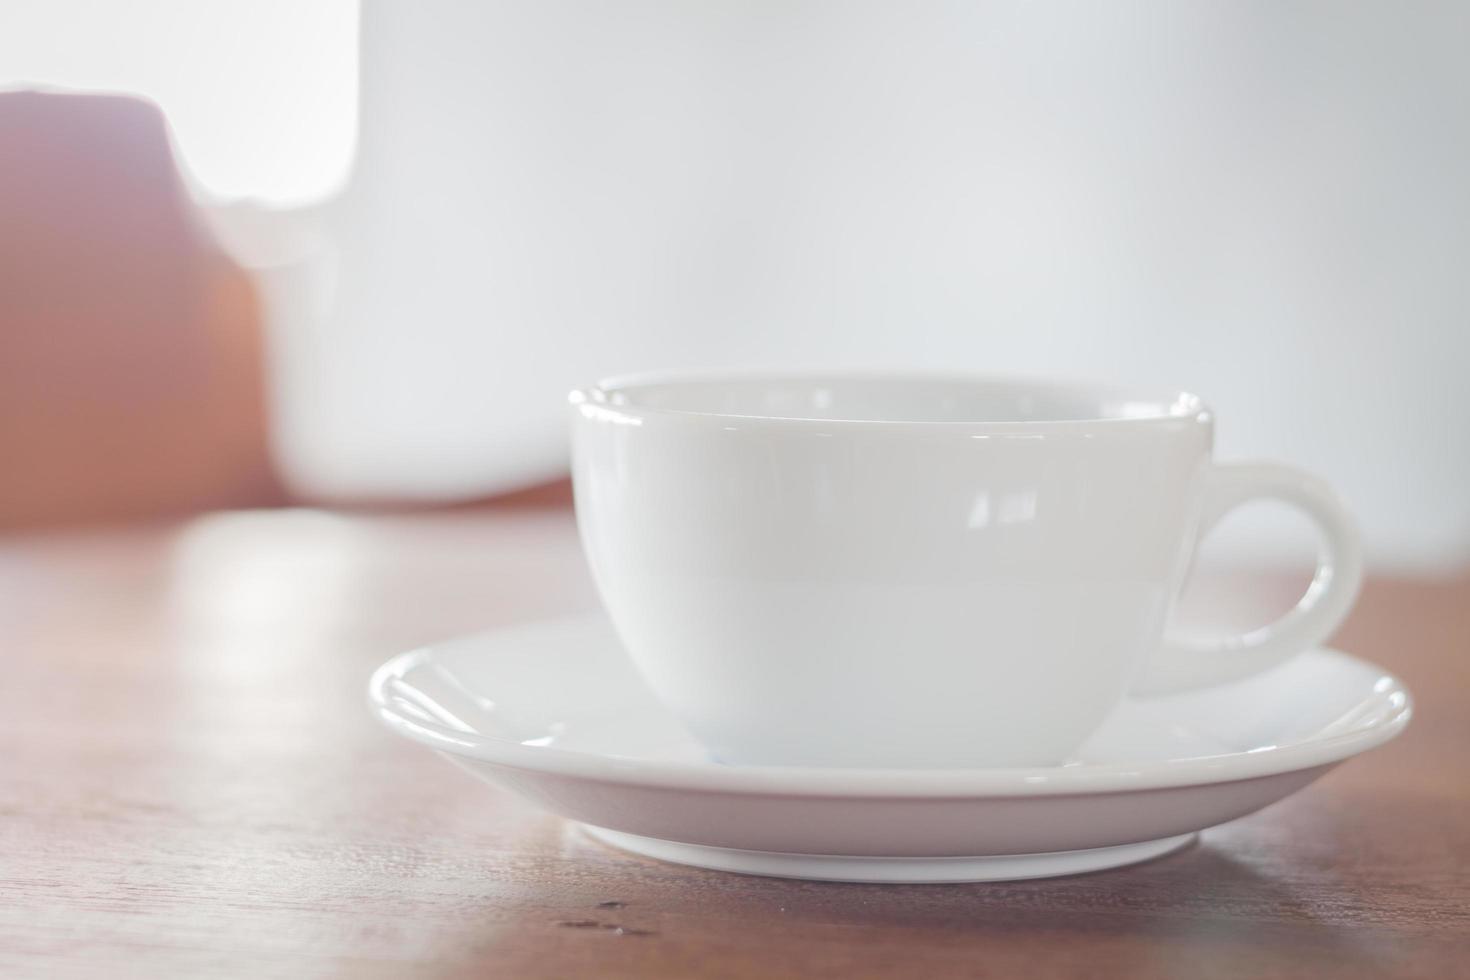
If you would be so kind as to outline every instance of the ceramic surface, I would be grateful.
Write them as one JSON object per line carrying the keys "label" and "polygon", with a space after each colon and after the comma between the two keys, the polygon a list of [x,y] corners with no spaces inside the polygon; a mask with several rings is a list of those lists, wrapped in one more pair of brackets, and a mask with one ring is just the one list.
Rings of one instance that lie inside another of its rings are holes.
{"label": "ceramic surface", "polygon": [[[705,375],[617,380],[574,395],[574,472],[579,523],[592,571],[614,624],[653,691],[722,759],[733,763],[945,767],[1053,765],[1071,754],[1128,692],[1159,693],[1226,681],[1268,668],[1324,640],[1344,616],[1359,586],[1361,563],[1354,527],[1330,490],[1310,476],[1278,465],[1212,465],[1212,419],[1201,400],[1187,394],[1141,395],[1085,386],[939,377]],[[1278,497],[1307,511],[1324,532],[1317,577],[1297,608],[1275,624],[1236,637],[1164,638],[1166,623],[1199,537],[1235,505],[1259,497]]]}
{"label": "ceramic surface", "polygon": [[732,870],[849,880],[971,880],[1065,873],[1143,859],[1182,845],[1193,832],[1242,816],[1299,790],[1336,764],[1395,736],[1410,718],[1409,693],[1397,679],[1372,665],[1335,651],[1314,650],[1266,673],[1208,689],[1155,698],[1125,700],[1068,764],[1039,768],[938,770],[736,766],[718,764],[648,689],[628,660],[605,616],[594,616],[502,630],[405,653],[386,664],[371,678],[369,704],[387,725],[474,773],[598,831],[604,840],[658,857]]}

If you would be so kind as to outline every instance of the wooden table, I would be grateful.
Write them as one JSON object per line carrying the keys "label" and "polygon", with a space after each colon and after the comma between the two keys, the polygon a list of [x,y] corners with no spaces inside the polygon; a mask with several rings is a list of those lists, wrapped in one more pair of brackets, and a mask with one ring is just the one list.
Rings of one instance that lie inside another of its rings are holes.
{"label": "wooden table", "polygon": [[395,651],[464,631],[581,610],[595,603],[566,510],[526,508],[413,517],[347,517],[312,511],[225,513],[170,527],[9,538],[0,550],[0,977],[564,977],[881,976],[1454,977],[1470,970],[1470,582],[1373,581],[1338,644],[1398,671],[1417,692],[1418,718],[1400,741],[1343,767],[1294,799],[1205,835],[1199,847],[1135,868],[1047,881],[963,886],[866,886],[770,880],[682,868],[620,854],[584,839],[558,820],[477,782],[378,726],[362,705],[366,674]]}

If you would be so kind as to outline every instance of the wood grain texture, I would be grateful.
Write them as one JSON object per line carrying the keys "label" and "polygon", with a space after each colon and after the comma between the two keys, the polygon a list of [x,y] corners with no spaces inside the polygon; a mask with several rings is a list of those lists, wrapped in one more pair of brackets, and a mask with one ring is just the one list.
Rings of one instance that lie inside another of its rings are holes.
{"label": "wood grain texture", "polygon": [[1406,736],[1345,766],[1297,798],[1206,834],[1199,847],[1131,869],[1036,882],[954,886],[872,886],[792,882],[686,869],[616,853],[380,729],[362,706],[366,673],[396,651],[456,633],[588,608],[595,603],[566,511],[525,508],[416,517],[345,517],[308,511],[221,514],[173,527],[6,538],[0,548],[0,977],[805,977],[814,976],[1445,977],[1465,975],[1470,936],[1470,582],[1373,581],[1337,644],[1398,671],[1416,692],[1419,713]]}

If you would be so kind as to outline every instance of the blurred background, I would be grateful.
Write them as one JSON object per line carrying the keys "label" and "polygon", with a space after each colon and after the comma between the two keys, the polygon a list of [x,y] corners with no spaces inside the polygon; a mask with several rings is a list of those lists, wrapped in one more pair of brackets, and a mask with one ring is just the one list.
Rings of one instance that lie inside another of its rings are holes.
{"label": "blurred background", "polygon": [[[1470,5],[1454,2],[839,3],[792,0],[465,2],[7,0],[0,18],[0,529],[18,531],[267,507],[435,507],[501,498],[565,501],[565,390],[609,373],[690,366],[832,366],[1054,375],[1197,390],[1217,409],[1220,458],[1277,457],[1318,472],[1339,488],[1362,519],[1374,571],[1444,576],[1470,558],[1470,71]],[[1264,506],[1232,520],[1216,546],[1233,561],[1310,563],[1306,524]]]}

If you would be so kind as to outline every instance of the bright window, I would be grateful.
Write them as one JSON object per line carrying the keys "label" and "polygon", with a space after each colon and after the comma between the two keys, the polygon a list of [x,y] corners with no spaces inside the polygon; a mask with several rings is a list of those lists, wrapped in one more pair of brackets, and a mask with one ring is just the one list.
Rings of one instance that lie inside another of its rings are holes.
{"label": "bright window", "polygon": [[328,196],[345,182],[352,163],[357,125],[358,3],[354,0],[127,0],[6,0],[0,8],[0,88],[32,88],[122,92],[142,96],[160,104],[169,122],[181,162],[192,182],[208,196],[226,199],[248,198],[275,205],[302,204]]}

